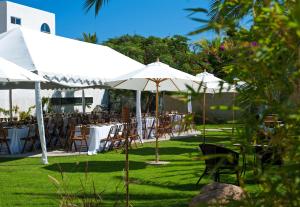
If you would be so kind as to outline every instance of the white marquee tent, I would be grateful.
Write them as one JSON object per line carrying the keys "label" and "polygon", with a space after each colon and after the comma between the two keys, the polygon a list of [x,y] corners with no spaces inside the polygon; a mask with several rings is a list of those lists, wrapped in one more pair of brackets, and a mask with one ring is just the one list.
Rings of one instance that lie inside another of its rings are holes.
{"label": "white marquee tent", "polygon": [[0,90],[11,89],[35,89],[40,97],[40,89],[76,88],[93,87],[103,87],[104,82],[108,81],[116,77],[133,71],[143,67],[144,65],[110,48],[105,46],[87,43],[80,41],[57,36],[19,27],[9,31],[0,35],[0,56],[13,63],[25,69],[35,72],[50,82],[41,84],[25,83],[7,83],[4,85],[0,85]]}

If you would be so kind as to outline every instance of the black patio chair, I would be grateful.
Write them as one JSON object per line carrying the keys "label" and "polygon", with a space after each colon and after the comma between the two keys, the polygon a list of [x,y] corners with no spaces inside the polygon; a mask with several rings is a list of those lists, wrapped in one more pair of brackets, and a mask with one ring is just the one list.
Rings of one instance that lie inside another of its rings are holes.
{"label": "black patio chair", "polygon": [[237,180],[237,184],[239,185],[240,172],[239,171],[239,154],[236,152],[224,147],[219,146],[212,144],[200,144],[199,146],[204,156],[208,156],[208,157],[205,161],[205,165],[206,165],[205,169],[203,173],[200,177],[197,182],[197,186],[205,174],[206,175],[212,174],[214,177],[214,181],[219,182],[220,182],[220,175],[223,174],[236,174]]}
{"label": "black patio chair", "polygon": [[263,172],[266,166],[275,165],[280,166],[283,164],[283,160],[281,155],[281,151],[278,147],[270,146],[262,146],[259,145],[255,146],[255,158],[256,164],[259,164]]}

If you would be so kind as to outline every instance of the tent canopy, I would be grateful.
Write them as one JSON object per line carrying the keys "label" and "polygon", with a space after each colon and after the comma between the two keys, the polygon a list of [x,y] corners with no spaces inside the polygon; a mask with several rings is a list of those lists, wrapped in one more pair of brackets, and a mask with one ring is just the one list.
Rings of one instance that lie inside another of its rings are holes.
{"label": "tent canopy", "polygon": [[[35,71],[51,82],[47,84],[42,84],[42,88],[46,89],[60,87],[86,87],[101,86],[105,82],[110,80],[116,77],[130,72],[143,67],[144,65],[106,46],[99,45],[83,42],[78,40],[70,39],[19,27],[9,31],[0,35],[0,56],[30,71]],[[19,88],[32,88],[35,86],[27,85],[19,85]]]}
{"label": "tent canopy", "polygon": [[0,57],[0,83],[17,82],[40,82],[42,81],[47,82],[47,80],[46,80],[40,76],[37,75],[15,64]]}

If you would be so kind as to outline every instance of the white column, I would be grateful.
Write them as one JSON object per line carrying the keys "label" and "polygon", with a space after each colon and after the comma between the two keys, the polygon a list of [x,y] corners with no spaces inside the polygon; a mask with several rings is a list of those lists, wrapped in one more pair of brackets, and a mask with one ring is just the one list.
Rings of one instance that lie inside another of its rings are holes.
{"label": "white column", "polygon": [[141,106],[141,91],[136,91],[136,113],[137,127],[138,133],[142,141],[143,141],[142,123],[142,119]]}
{"label": "white column", "polygon": [[192,113],[192,98],[190,94],[188,97],[188,102],[187,106],[188,110],[188,113]]}
{"label": "white column", "polygon": [[35,93],[36,109],[36,113],[38,124],[40,139],[41,146],[42,150],[42,160],[43,164],[48,164],[47,154],[47,150],[45,138],[44,124],[42,108],[41,93],[41,86],[40,82],[35,82]]}
{"label": "white column", "polygon": [[13,118],[13,111],[12,113],[13,108],[12,97],[12,89],[9,89],[9,111],[10,115],[9,113],[10,117],[11,122]]}
{"label": "white column", "polygon": [[86,107],[85,96],[85,92],[83,88],[82,93],[82,112],[85,113],[86,113]]}

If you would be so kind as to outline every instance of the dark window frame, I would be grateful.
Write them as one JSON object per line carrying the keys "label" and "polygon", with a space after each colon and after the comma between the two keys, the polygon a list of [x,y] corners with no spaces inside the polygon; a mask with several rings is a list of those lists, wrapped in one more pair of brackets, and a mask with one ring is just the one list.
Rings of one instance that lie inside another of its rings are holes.
{"label": "dark window frame", "polygon": [[11,24],[22,25],[22,19],[18,17],[12,16],[11,17]]}
{"label": "dark window frame", "polygon": [[[64,105],[72,105],[77,106],[82,105],[82,98],[80,97],[67,97],[63,98],[50,98],[49,101],[51,105],[57,105],[55,106]],[[85,101],[86,105],[90,105],[93,104],[93,97],[85,97]]]}
{"label": "dark window frame", "polygon": [[46,23],[43,23],[41,26],[40,31],[46,33],[50,34],[51,32],[50,26]]}

